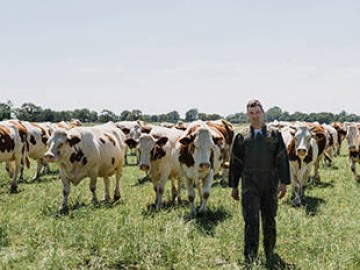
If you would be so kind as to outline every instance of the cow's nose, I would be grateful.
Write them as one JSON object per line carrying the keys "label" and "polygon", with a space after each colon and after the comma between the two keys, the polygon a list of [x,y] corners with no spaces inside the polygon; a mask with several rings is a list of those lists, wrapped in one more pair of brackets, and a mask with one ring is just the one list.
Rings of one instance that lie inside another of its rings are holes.
{"label": "cow's nose", "polygon": [[297,155],[301,157],[302,157],[306,155],[306,149],[298,149],[297,151]]}
{"label": "cow's nose", "polygon": [[53,154],[49,153],[45,153],[44,156],[45,159],[49,161],[53,160],[55,157]]}
{"label": "cow's nose", "polygon": [[150,168],[150,166],[146,164],[140,164],[139,166],[140,170],[144,171],[148,171]]}
{"label": "cow's nose", "polygon": [[199,166],[200,170],[204,171],[205,170],[209,170],[210,166],[210,163],[201,163]]}

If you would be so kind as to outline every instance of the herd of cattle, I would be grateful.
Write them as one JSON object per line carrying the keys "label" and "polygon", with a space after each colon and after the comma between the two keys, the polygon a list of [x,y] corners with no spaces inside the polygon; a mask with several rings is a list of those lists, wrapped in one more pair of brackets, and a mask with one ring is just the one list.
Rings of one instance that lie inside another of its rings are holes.
{"label": "herd of cattle", "polygon": [[[155,206],[160,209],[163,205],[163,195],[166,182],[171,181],[173,202],[180,199],[181,189],[184,184],[187,189],[191,215],[196,216],[195,199],[195,189],[199,190],[200,202],[199,213],[207,211],[207,203],[215,175],[221,175],[221,183],[227,183],[231,146],[235,131],[231,123],[223,119],[214,121],[198,121],[187,123],[153,125],[138,121],[109,122],[105,124],[88,127],[82,126],[79,121],[54,123],[33,123],[16,120],[0,121],[0,162],[5,161],[7,170],[11,179],[11,192],[17,192],[18,178],[22,179],[23,169],[30,166],[30,159],[37,160],[37,169],[33,180],[37,179],[44,169],[48,169],[48,162],[57,163],[63,186],[63,201],[59,211],[64,212],[68,210],[68,199],[71,183],[75,186],[84,178],[89,177],[93,203],[97,203],[96,188],[96,179],[103,176],[105,187],[104,200],[110,201],[109,187],[111,175],[115,175],[114,201],[120,198],[120,183],[123,167],[127,162],[127,153],[132,149],[136,149],[139,169],[146,172],[152,183],[156,195]],[[304,203],[304,188],[310,176],[311,171],[314,170],[313,181],[319,181],[318,169],[321,161],[331,165],[333,157],[339,154],[342,141],[346,138],[349,148],[349,155],[352,171],[356,180],[360,182],[360,176],[356,174],[356,163],[359,162],[360,124],[354,123],[334,123],[330,125],[316,123],[292,122],[275,122],[267,123],[281,132],[288,151],[292,185],[292,202],[296,207]]]}

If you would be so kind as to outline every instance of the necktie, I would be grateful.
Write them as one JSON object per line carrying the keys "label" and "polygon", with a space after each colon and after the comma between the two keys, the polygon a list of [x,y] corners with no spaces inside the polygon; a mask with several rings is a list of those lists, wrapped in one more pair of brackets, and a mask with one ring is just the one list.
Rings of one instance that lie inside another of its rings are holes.
{"label": "necktie", "polygon": [[258,140],[262,138],[262,136],[261,132],[258,132],[256,135],[256,140]]}

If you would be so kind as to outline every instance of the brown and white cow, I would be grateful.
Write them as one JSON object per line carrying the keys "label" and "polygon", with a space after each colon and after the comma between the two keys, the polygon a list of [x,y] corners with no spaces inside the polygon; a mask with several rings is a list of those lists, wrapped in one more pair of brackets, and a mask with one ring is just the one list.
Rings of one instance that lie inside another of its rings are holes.
{"label": "brown and white cow", "polygon": [[[37,167],[35,175],[31,180],[37,180],[40,175],[44,166],[49,170],[49,165],[44,159],[44,155],[47,150],[47,141],[50,136],[48,132],[45,128],[40,125],[36,123],[32,123],[25,121],[21,121],[22,124],[27,130],[28,152],[29,158],[37,160]],[[24,167],[21,167],[20,179],[23,179],[23,171]]]}
{"label": "brown and white cow", "polygon": [[287,148],[289,158],[290,170],[292,186],[292,196],[293,200],[292,202],[294,206],[301,206],[304,202],[304,188],[310,176],[310,173],[313,165],[316,161],[318,157],[318,145],[311,132],[309,126],[297,126],[296,128],[290,127],[285,127],[280,130]]}
{"label": "brown and white cow", "polygon": [[342,143],[346,137],[346,132],[347,134],[346,128],[344,124],[345,123],[338,122],[336,122],[331,124],[332,127],[335,128],[338,134],[338,148],[336,152],[336,153],[339,157],[341,148]]}
{"label": "brown and white cow", "polygon": [[[138,120],[136,121],[120,121],[115,123],[115,124],[125,135],[127,140],[128,139],[130,138],[137,142],[139,138],[142,133],[146,133],[146,134],[150,133],[151,130],[153,126],[149,125],[145,125],[143,121]],[[135,155],[137,154],[131,151],[135,150],[134,145],[130,143],[130,144],[126,146],[130,149],[130,154]],[[125,163],[127,166],[128,162],[128,149],[126,149],[125,152]]]}
{"label": "brown and white cow", "polygon": [[347,127],[347,133],[346,137],[348,145],[349,150],[350,166],[355,178],[359,183],[360,181],[360,176],[356,172],[356,164],[360,162],[360,125],[354,124],[349,124]]}
{"label": "brown and white cow", "polygon": [[163,196],[165,185],[168,179],[170,179],[172,184],[172,198],[174,203],[177,197],[180,201],[181,184],[180,179],[180,166],[178,161],[173,162],[173,157],[172,159],[175,144],[178,139],[184,132],[177,129],[157,126],[151,129],[150,135],[145,133],[141,135],[138,141],[130,138],[125,141],[128,145],[137,146],[139,157],[139,169],[146,172],[152,182],[154,190],[156,194],[155,204],[157,209],[163,207]]}
{"label": "brown and white cow", "polygon": [[232,142],[234,138],[234,128],[231,123],[226,120],[222,119],[214,121],[206,121],[206,124],[211,127],[217,129],[223,136],[225,140],[225,146],[222,153],[223,157],[222,172],[222,178],[220,183],[225,186],[227,180],[229,176],[229,171],[230,153]]}
{"label": "brown and white cow", "polygon": [[68,197],[70,190],[70,182],[76,187],[84,177],[90,177],[90,189],[93,195],[92,202],[97,203],[96,188],[96,183],[97,177],[103,177],[105,186],[105,199],[107,202],[110,198],[109,193],[109,177],[115,174],[115,185],[114,200],[118,200],[120,196],[119,184],[122,174],[124,159],[125,144],[124,146],[125,134],[111,122],[103,125],[91,127],[76,127],[69,130],[55,130],[49,140],[49,150],[44,154],[47,161],[57,163],[64,188],[63,191],[64,197],[60,212],[66,212],[68,208]]}
{"label": "brown and white cow", "polygon": [[11,188],[11,192],[17,192],[17,178],[20,172],[23,163],[29,168],[28,148],[27,139],[27,131],[25,127],[17,121],[7,121],[5,122],[0,122],[0,162],[6,161],[10,177],[12,177]]}
{"label": "brown and white cow", "polygon": [[194,187],[197,187],[201,200],[201,205],[198,211],[200,213],[206,213],[207,209],[207,202],[209,197],[214,176],[220,169],[223,163],[223,156],[222,154],[225,148],[225,140],[222,134],[215,128],[209,126],[204,122],[199,120],[190,124],[185,133],[179,140],[177,143],[174,155],[174,161],[178,160],[180,163],[180,169],[182,182],[186,184],[188,193],[188,197],[190,205],[190,215],[195,218],[196,212],[194,200],[195,200],[195,192]]}

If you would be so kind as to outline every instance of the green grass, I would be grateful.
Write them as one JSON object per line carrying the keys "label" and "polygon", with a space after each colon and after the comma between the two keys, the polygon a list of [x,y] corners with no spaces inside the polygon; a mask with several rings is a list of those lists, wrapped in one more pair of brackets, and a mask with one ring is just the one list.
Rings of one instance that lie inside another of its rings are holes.
{"label": "green grass", "polygon": [[[62,199],[62,184],[57,174],[45,175],[36,183],[24,183],[19,185],[19,194],[9,194],[9,178],[2,166],[0,170],[0,269],[243,269],[243,222],[240,204],[230,199],[230,189],[222,187],[215,181],[209,201],[209,213],[205,216],[200,216],[193,220],[188,219],[189,210],[186,203],[173,206],[170,202],[170,185],[168,185],[164,196],[165,208],[158,211],[153,206],[155,196],[150,183],[141,181],[144,175],[134,166],[126,166],[121,184],[122,201],[115,204],[101,204],[97,206],[91,205],[91,193],[88,187],[90,179],[84,179],[77,188],[72,186],[69,201],[69,215],[59,215],[57,211]],[[360,269],[360,187],[354,180],[346,157],[335,157],[334,164],[335,168],[321,168],[320,173],[322,184],[317,186],[311,186],[306,190],[307,206],[299,208],[292,208],[288,200],[290,191],[285,200],[280,202],[277,219],[278,223],[278,238],[276,251],[283,260],[295,269]],[[253,269],[266,269],[264,265],[264,253],[260,244],[260,262]],[[99,177],[97,186],[99,198],[103,196],[103,181]],[[30,180],[35,170],[34,166],[25,173],[25,178]],[[188,198],[185,189],[182,194],[183,199]]]}

